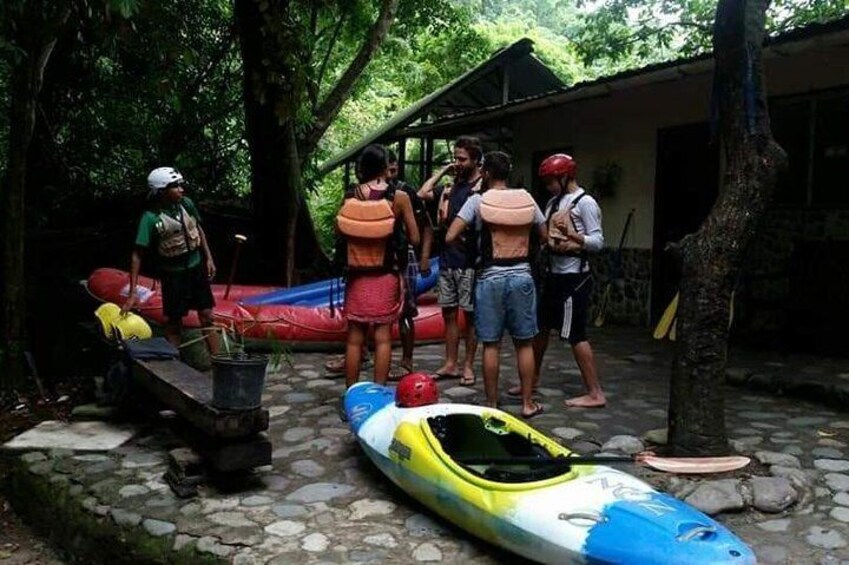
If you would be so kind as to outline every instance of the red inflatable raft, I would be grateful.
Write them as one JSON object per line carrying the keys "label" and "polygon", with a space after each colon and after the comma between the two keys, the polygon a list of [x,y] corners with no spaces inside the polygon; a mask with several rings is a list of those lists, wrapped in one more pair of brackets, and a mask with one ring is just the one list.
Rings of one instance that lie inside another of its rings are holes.
{"label": "red inflatable raft", "polygon": [[[248,297],[273,291],[275,287],[232,285],[228,299],[224,300],[226,285],[213,283],[212,289],[217,303],[213,311],[216,323],[234,330],[250,340],[283,342],[305,347],[344,343],[346,339],[346,322],[339,309],[332,316],[329,307],[316,307],[289,305],[251,305],[241,302]],[[129,278],[128,272],[109,268],[103,268],[93,271],[87,282],[87,287],[91,295],[102,301],[121,304],[126,300]],[[420,300],[419,315],[415,320],[416,340],[420,342],[440,341],[444,339],[444,325],[439,307],[432,300]],[[139,276],[138,286],[141,295],[136,310],[147,320],[160,325],[165,323],[159,286],[151,278]],[[183,319],[184,326],[196,328],[200,325],[194,312]],[[398,339],[397,323],[393,328],[393,339]]]}

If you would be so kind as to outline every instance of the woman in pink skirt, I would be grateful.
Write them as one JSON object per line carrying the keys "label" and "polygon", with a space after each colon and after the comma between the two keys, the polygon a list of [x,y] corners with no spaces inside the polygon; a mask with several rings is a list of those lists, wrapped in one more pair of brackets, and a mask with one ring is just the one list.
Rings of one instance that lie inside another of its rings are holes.
{"label": "woman in pink skirt", "polygon": [[[391,357],[391,326],[398,319],[403,302],[402,276],[407,258],[407,242],[417,245],[420,237],[409,197],[402,191],[394,192],[386,182],[388,165],[386,149],[380,145],[369,145],[358,158],[356,169],[359,184],[346,191],[346,199],[337,221],[337,228],[344,234],[346,210],[352,210],[359,202],[348,202],[352,200],[375,203],[384,200],[385,216],[382,221],[385,229],[391,228],[391,235],[382,239],[362,240],[345,234],[342,238],[347,248],[347,275],[344,310],[348,325],[345,365],[346,386],[350,387],[358,381],[362,351],[370,326],[374,326],[374,378],[376,383],[385,384],[389,373]],[[370,211],[361,214],[374,224],[375,211],[380,206],[371,206]],[[365,220],[353,221],[362,225]],[[365,241],[366,247],[357,247]],[[354,210],[350,215],[355,216],[358,212]]]}

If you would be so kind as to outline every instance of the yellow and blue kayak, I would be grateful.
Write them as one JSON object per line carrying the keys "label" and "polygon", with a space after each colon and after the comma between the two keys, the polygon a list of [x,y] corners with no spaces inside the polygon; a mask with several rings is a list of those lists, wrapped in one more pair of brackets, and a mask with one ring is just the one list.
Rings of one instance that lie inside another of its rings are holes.
{"label": "yellow and blue kayak", "polygon": [[707,564],[755,564],[753,551],[725,527],[695,509],[628,474],[603,465],[565,465],[560,458],[568,458],[573,452],[516,418],[499,410],[465,404],[438,404],[414,408],[399,408],[394,403],[394,389],[370,383],[358,383],[347,390],[344,407],[353,431],[370,460],[397,485],[438,514],[479,538],[540,563]]}

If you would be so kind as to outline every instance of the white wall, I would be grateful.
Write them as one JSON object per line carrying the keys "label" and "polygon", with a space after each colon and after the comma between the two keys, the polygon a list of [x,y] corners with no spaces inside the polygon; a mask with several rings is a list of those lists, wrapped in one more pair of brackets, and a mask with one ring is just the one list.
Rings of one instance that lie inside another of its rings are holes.
{"label": "white wall", "polygon": [[[606,96],[520,114],[513,118],[514,148],[517,177],[527,185],[531,179],[531,159],[534,152],[572,145],[579,168],[579,182],[590,183],[592,170],[597,166],[610,161],[616,162],[624,173],[615,195],[601,202],[607,245],[616,245],[628,212],[632,207],[637,209],[631,233],[626,243],[627,247],[650,249],[652,245],[657,130],[665,127],[707,121],[709,113],[712,72],[705,73],[611,93]],[[837,47],[815,47],[801,54],[771,55],[766,61],[766,82],[769,96],[797,94],[839,86],[849,85],[849,46]]]}

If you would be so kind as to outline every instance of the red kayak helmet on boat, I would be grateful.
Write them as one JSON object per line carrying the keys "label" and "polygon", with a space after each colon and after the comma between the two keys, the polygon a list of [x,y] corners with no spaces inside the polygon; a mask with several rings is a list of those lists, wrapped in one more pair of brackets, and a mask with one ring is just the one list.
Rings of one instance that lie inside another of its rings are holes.
{"label": "red kayak helmet on boat", "polygon": [[395,401],[397,406],[407,408],[423,406],[437,403],[439,399],[439,389],[435,380],[427,374],[421,373],[412,373],[403,377],[399,382],[396,389]]}
{"label": "red kayak helmet on boat", "polygon": [[566,176],[573,179],[576,175],[577,169],[577,165],[574,159],[569,155],[561,153],[557,153],[550,156],[543,160],[539,167],[538,176],[542,178],[546,178],[551,177],[558,178]]}

